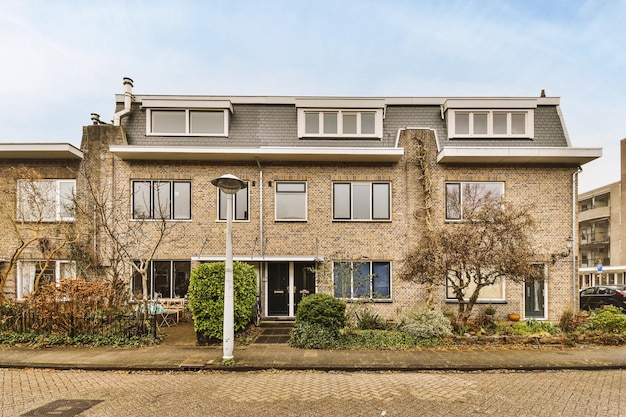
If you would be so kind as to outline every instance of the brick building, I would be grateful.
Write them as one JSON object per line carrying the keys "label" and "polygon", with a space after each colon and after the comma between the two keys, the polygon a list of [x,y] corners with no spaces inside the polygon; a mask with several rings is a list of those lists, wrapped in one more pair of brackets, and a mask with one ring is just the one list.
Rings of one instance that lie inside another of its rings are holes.
{"label": "brick building", "polygon": [[[577,229],[575,206],[579,166],[601,156],[601,149],[571,147],[557,98],[545,97],[505,98],[331,97],[172,96],[132,94],[132,80],[125,79],[125,93],[116,95],[116,111],[112,124],[98,123],[84,127],[81,147],[83,171],[101,186],[125,198],[119,207],[132,224],[167,217],[168,234],[149,264],[149,291],[151,296],[182,297],[186,292],[190,272],[196,263],[225,259],[225,197],[210,181],[229,172],[246,181],[248,187],[235,194],[233,236],[234,259],[252,264],[257,270],[264,318],[292,318],[301,296],[321,291],[350,300],[367,300],[385,318],[391,319],[426,300],[424,288],[398,278],[404,257],[429,218],[437,223],[462,221],[462,212],[453,208],[463,201],[465,190],[496,194],[513,203],[536,202],[533,215],[538,225],[534,242],[546,275],[546,282],[519,284],[502,282],[485,292],[480,302],[496,305],[500,313],[519,312],[523,317],[554,320],[571,304],[575,288],[572,257],[553,262],[552,254],[561,253]],[[109,266],[106,242],[97,234],[88,214],[78,221],[92,238],[102,264]],[[435,302],[440,309],[454,309],[455,298],[444,287],[435,289]],[[137,276],[131,278],[132,291],[140,291]],[[12,276],[18,288],[26,277]],[[77,178],[78,195],[84,186]]]}

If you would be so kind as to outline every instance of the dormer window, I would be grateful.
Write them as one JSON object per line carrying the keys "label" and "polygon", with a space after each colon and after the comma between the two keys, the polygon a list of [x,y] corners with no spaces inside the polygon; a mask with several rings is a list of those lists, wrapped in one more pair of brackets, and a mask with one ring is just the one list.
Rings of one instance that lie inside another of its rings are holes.
{"label": "dormer window", "polygon": [[480,110],[448,110],[448,134],[450,138],[473,138],[487,137],[510,138],[533,138],[533,110]]}
{"label": "dormer window", "polygon": [[228,115],[227,110],[210,111],[202,110],[162,110],[148,110],[149,115],[148,120],[148,134],[155,135],[178,135],[211,136],[227,136],[228,126]]}
{"label": "dormer window", "polygon": [[320,138],[325,139],[383,139],[383,125],[385,101],[381,99],[318,98],[298,98],[296,102],[298,127],[298,137],[306,139]]}
{"label": "dormer window", "polygon": [[483,138],[504,139],[534,139],[534,110],[537,106],[537,100],[528,98],[455,98],[446,100],[441,109],[442,115],[447,120],[448,139],[479,139]]}
{"label": "dormer window", "polygon": [[233,110],[231,103],[227,100],[177,100],[155,99],[144,99],[142,105],[146,112],[146,135],[151,136],[216,136],[227,137],[229,130],[229,117]]}
{"label": "dormer window", "polygon": [[[336,137],[377,137],[377,111],[371,111],[363,110],[359,111],[353,110],[301,110],[301,116],[304,120],[304,132],[299,132],[301,137],[331,136]],[[382,125],[382,112],[379,124]]]}

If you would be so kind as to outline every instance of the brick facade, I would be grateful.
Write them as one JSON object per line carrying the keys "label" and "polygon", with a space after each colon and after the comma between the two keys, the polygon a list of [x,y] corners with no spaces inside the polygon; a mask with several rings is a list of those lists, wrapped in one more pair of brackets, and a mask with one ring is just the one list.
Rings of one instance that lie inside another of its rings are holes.
{"label": "brick facade", "polygon": [[[428,221],[438,224],[445,222],[445,184],[449,181],[495,181],[504,183],[505,200],[518,205],[528,205],[538,226],[532,238],[547,275],[545,318],[554,321],[572,302],[572,270],[568,261],[551,262],[550,254],[562,251],[568,237],[572,235],[572,195],[578,163],[553,161],[548,163],[527,161],[507,162],[469,160],[464,163],[445,163],[436,159],[447,145],[468,148],[517,147],[569,147],[556,106],[539,107],[535,110],[536,138],[532,140],[481,140],[452,141],[448,138],[446,120],[439,105],[388,105],[385,110],[383,137],[379,139],[298,139],[297,134],[297,112],[293,104],[234,103],[228,138],[189,136],[179,137],[146,135],[146,113],[138,97],[120,126],[102,125],[86,126],[83,130],[83,169],[98,186],[126,199],[115,207],[131,217],[131,185],[133,180],[182,180],[191,182],[191,220],[171,221],[170,234],[154,255],[154,260],[203,262],[223,258],[225,245],[225,222],[218,220],[218,193],[211,180],[227,173],[233,174],[249,183],[249,220],[234,222],[233,245],[235,259],[251,263],[259,273],[259,285],[264,306],[268,303],[268,266],[273,262],[307,262],[316,267],[316,291],[333,293],[332,260],[389,262],[391,266],[391,297],[370,304],[381,316],[391,320],[426,301],[426,290],[421,286],[399,278],[403,260]],[[383,221],[333,221],[333,183],[339,181],[389,182],[391,189],[391,219]],[[403,156],[394,161],[381,162],[370,156],[362,161],[343,162],[336,158],[271,159],[260,152],[269,146],[292,149],[316,147],[341,150],[371,148],[404,149]],[[301,181],[306,183],[306,221],[275,221],[276,181]],[[496,306],[501,315],[511,312],[524,313],[524,285],[506,282],[504,301]],[[225,157],[189,158],[168,156],[167,150],[188,149],[219,149]],[[131,151],[145,147],[164,147],[157,156],[129,157],[110,151],[111,144]],[[436,306],[443,310],[454,310],[456,305],[445,300],[445,288],[436,287],[433,294]],[[262,157],[233,159],[228,149],[257,148]],[[88,214],[78,219],[77,224],[93,238],[95,228]],[[90,243],[98,247],[100,260],[106,259],[107,244],[97,235]],[[41,169],[63,171],[63,164],[44,161]],[[0,242],[2,254],[10,251],[11,243]],[[85,193],[85,183],[79,178],[77,192]],[[13,161],[2,161],[5,167],[13,165]]]}

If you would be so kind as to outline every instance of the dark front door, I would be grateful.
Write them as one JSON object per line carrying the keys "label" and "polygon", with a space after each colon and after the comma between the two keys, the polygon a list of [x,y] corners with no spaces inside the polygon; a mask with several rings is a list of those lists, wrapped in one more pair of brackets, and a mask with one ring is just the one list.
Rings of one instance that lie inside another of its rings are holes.
{"label": "dark front door", "polygon": [[544,285],[544,280],[530,280],[525,283],[525,318],[545,318],[545,308]]}
{"label": "dark front door", "polygon": [[273,316],[285,316],[289,315],[289,262],[274,262],[268,264],[268,315]]}
{"label": "dark front door", "polygon": [[294,297],[294,315],[297,310],[297,306],[303,297],[315,293],[315,275],[314,264],[309,262],[294,262],[294,288],[295,292]]}

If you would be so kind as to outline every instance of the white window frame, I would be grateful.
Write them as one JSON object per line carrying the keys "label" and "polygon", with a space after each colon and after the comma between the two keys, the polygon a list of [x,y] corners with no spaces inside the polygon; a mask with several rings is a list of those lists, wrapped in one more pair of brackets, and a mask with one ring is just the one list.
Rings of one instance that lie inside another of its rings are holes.
{"label": "white window frame", "polygon": [[[236,222],[245,222],[250,221],[250,205],[249,182],[247,182],[248,186],[239,190],[238,192],[233,195],[233,203],[232,207],[233,211],[232,220]],[[227,221],[226,204],[226,194],[218,188],[217,191],[217,221]],[[245,218],[237,218],[237,206],[241,198],[245,198],[246,204],[246,211]],[[224,211],[222,216],[222,210]]]}
{"label": "white window frame", "polygon": [[[299,108],[297,116],[298,120],[298,138],[364,138],[368,139],[373,138],[378,139],[382,139],[383,133],[383,109],[348,109],[326,108]],[[337,115],[337,133],[324,133],[324,117],[319,116],[325,113],[333,113]],[[357,118],[356,125],[357,133],[343,133],[343,115],[355,114]],[[374,113],[374,133],[361,133],[362,125],[361,118],[364,113]],[[318,133],[306,133],[306,114],[318,114]]]}
{"label": "white window frame", "polygon": [[[130,198],[131,202],[130,207],[131,212],[130,216],[132,220],[142,220],[159,221],[163,220],[170,221],[188,221],[192,219],[192,203],[193,193],[191,180],[164,180],[142,179],[132,179],[130,185]],[[149,183],[150,187],[150,200],[148,204],[150,213],[145,217],[135,216],[135,183]],[[162,218],[157,216],[154,198],[155,192],[155,184],[159,183],[168,183],[170,188],[169,213],[168,217]],[[175,211],[176,199],[175,194],[175,183],[189,184],[189,217],[175,217]]]}
{"label": "white window frame", "polygon": [[[504,200],[505,190],[505,183],[501,181],[447,181],[444,186],[444,214],[446,222],[461,222],[467,220],[464,216],[463,210],[464,204],[464,186],[470,184],[482,184],[499,185],[501,189],[500,198]],[[459,200],[458,204],[459,216],[457,217],[448,217],[449,212],[448,209],[449,202],[448,199],[448,186],[452,185],[458,185],[459,189]]]}
{"label": "white window frame", "polygon": [[[288,221],[303,222],[308,220],[308,186],[307,181],[274,181],[274,187],[275,191],[274,195],[275,217],[275,221]],[[278,206],[279,196],[284,193],[285,195],[292,194],[304,194],[304,218],[278,218]],[[304,192],[286,192],[277,190],[281,184],[304,184]]]}
{"label": "white window frame", "polygon": [[[334,181],[332,185],[332,204],[331,208],[333,221],[367,222],[388,222],[392,221],[392,186],[390,181]],[[354,185],[369,185],[370,192],[369,197],[370,202],[369,213],[369,218],[355,218],[354,209]],[[349,185],[350,189],[349,201],[350,209],[350,218],[336,217],[335,209],[336,189],[336,185],[342,185],[340,184]],[[389,216],[386,218],[374,218],[374,185],[386,184],[388,188],[387,198],[388,212]]]}
{"label": "white window frame", "polygon": [[[376,302],[387,302],[392,300],[392,295],[393,269],[392,262],[387,260],[367,260],[347,261],[338,260],[333,262],[333,271],[332,275],[333,279],[333,293],[336,298],[347,300],[370,300]],[[388,279],[389,292],[388,296],[375,297],[374,288],[374,280],[375,280],[373,272],[374,264],[387,264],[389,272]],[[366,276],[369,280],[369,293],[364,295],[356,296],[358,291],[355,287],[354,276],[355,264],[369,264],[369,274]],[[338,289],[335,273],[337,270],[337,264],[349,264],[350,282],[350,289],[345,289],[349,291],[349,296],[343,297],[343,295],[348,295],[348,294],[343,294],[343,289]]]}
{"label": "white window frame", "polygon": [[[482,288],[477,301],[479,303],[502,303],[506,302],[506,277],[501,277],[497,279],[501,282],[493,284]],[[446,302],[457,302],[452,286],[449,283],[446,279]],[[464,301],[468,302],[471,295],[476,287],[475,283],[471,282],[469,286],[465,290]],[[486,291],[492,291],[497,290],[498,286],[500,287],[500,294],[494,297],[489,297],[481,296],[481,292]]]}
{"label": "white window frame", "polygon": [[[530,139],[534,138],[534,109],[448,109],[447,126],[448,124],[448,138],[526,138]],[[500,133],[494,133],[493,122],[493,118],[494,114],[506,114],[507,118],[507,132],[502,134]],[[469,133],[465,134],[456,133],[456,114],[469,114]],[[525,117],[525,132],[522,134],[516,134],[512,133],[512,114],[523,114]],[[474,114],[487,114],[487,133],[474,133]]]}
{"label": "white window frame", "polygon": [[[152,109],[148,108],[146,111],[146,136],[189,136],[224,137],[228,137],[229,133],[229,125],[230,109],[183,108],[156,108]],[[152,112],[158,112],[160,111],[175,111],[184,112],[185,116],[185,131],[183,132],[165,133],[152,131]],[[199,133],[191,132],[191,112],[204,112],[223,113],[223,132],[213,133]]]}
{"label": "white window frame", "polygon": [[[72,198],[76,190],[76,179],[39,179],[35,180],[25,179],[19,179],[17,183],[17,219],[21,221],[32,222],[71,222],[75,221],[74,204],[73,200],[68,200],[68,197],[62,196],[61,189],[62,184],[71,184]],[[30,202],[26,201],[24,193],[34,193],[33,199],[40,195],[40,191],[30,191],[44,184],[54,186],[54,201],[35,202],[36,205],[41,204],[41,213],[30,206]],[[74,215],[63,215],[62,206],[70,206],[65,211]],[[54,217],[46,217],[46,213],[54,211]],[[54,210],[44,207],[48,204],[54,204]]]}
{"label": "white window frame", "polygon": [[[36,277],[36,273],[35,273],[37,266],[43,266],[46,260],[20,260],[17,264],[17,299],[22,300],[31,294],[34,288],[34,281]],[[54,281],[58,284],[63,278],[76,277],[76,264],[74,261],[64,260],[51,260],[47,267],[54,270]],[[70,267],[70,274],[62,276],[62,265],[66,265]]]}

